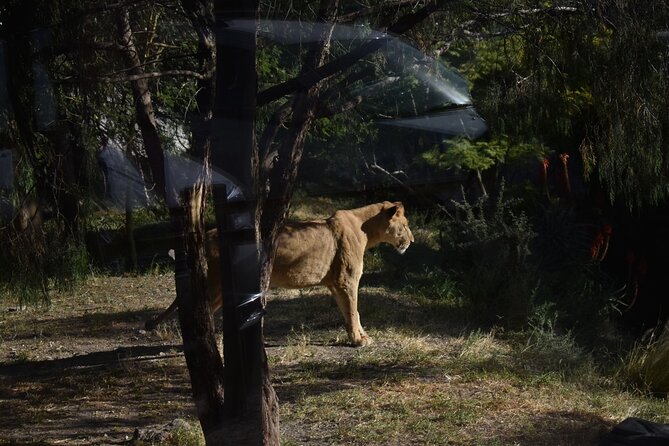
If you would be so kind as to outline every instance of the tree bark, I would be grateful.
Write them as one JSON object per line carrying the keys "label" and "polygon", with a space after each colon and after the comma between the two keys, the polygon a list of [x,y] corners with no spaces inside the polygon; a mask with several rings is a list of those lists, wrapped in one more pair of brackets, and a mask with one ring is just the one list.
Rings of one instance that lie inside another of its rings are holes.
{"label": "tree bark", "polygon": [[[141,132],[157,191],[167,200],[176,234],[176,256],[175,273],[180,323],[184,347],[184,353],[191,380],[193,395],[199,419],[207,444],[220,444],[222,434],[224,402],[223,397],[223,366],[214,335],[214,325],[206,289],[207,268],[204,250],[204,204],[206,199],[207,155],[209,150],[207,133],[196,132],[194,143],[203,151],[204,164],[201,178],[193,190],[188,190],[182,198],[183,208],[178,205],[177,191],[168,188],[165,169],[165,159],[156,123],[148,80],[142,77],[141,62],[134,42],[128,9],[121,9],[117,16],[119,39],[124,49],[122,53],[131,75],[138,75],[131,83],[137,122]],[[211,93],[210,88],[197,98],[205,107]],[[208,117],[212,116],[210,105]]]}
{"label": "tree bark", "polygon": [[[140,78],[130,82],[133,95],[136,119],[141,133],[157,192],[164,197],[171,193],[175,196],[174,192],[166,191],[165,160],[155,118],[148,78]],[[128,8],[121,8],[117,14],[117,26],[119,42],[123,48],[121,52],[124,60],[129,69],[128,74],[133,75],[142,75],[141,62],[134,41]]]}
{"label": "tree bark", "polygon": [[[288,132],[279,144],[276,164],[272,169],[268,177],[269,189],[267,197],[259,200],[256,217],[262,240],[261,275],[261,290],[268,290],[276,247],[276,237],[280,228],[285,222],[299,166],[302,156],[305,137],[315,117],[316,104],[322,86],[320,82],[303,88],[298,91],[292,103],[292,124]],[[321,0],[317,17],[319,21],[333,24],[324,30],[319,40],[311,45],[298,78],[304,77],[322,65],[328,52],[337,11],[339,0]],[[264,186],[265,181],[259,186]]]}
{"label": "tree bark", "polygon": [[183,198],[185,205],[184,213],[181,218],[173,214],[177,232],[183,235],[176,253],[175,277],[177,288],[179,318],[184,347],[184,353],[189,371],[194,399],[199,419],[207,445],[222,444],[224,419],[223,390],[223,366],[214,333],[214,323],[206,293],[206,284],[207,264],[201,260],[205,258],[204,222],[203,203],[202,198],[205,187],[204,183],[199,183],[192,192],[186,191]]}
{"label": "tree bark", "polygon": [[211,122],[213,115],[213,105],[215,89],[216,51],[216,38],[213,30],[214,24],[213,4],[211,0],[182,0],[181,3],[198,37],[198,56],[199,72],[206,75],[202,78],[198,79],[196,96],[197,112],[191,118],[191,127],[193,139],[193,145],[192,150],[197,157],[209,163],[211,152]]}
{"label": "tree bark", "polygon": [[[212,147],[212,164],[232,176],[243,192],[246,201],[239,206],[247,212],[254,211],[255,190],[254,186],[259,158],[255,136],[255,118],[257,87],[256,66],[256,36],[248,33],[236,33],[225,26],[227,20],[242,19],[257,19],[257,2],[252,0],[215,1],[217,40],[216,93]],[[224,310],[224,321],[225,361],[227,372],[239,366],[248,373],[243,379],[246,395],[241,405],[234,389],[230,389],[229,409],[226,413],[225,437],[229,444],[248,444],[279,445],[278,401],[270,380],[267,356],[262,343],[262,324],[255,324],[241,333],[228,318],[232,312]],[[258,257],[233,266],[256,271],[254,279],[256,290],[267,290],[259,287],[258,268]],[[244,361],[228,349],[229,331],[235,332],[235,350],[241,349],[246,357]],[[231,287],[224,291],[224,307],[229,309],[228,302],[235,303]],[[222,246],[221,253],[235,250]],[[226,384],[233,381],[232,373],[226,378]],[[232,272],[233,265],[229,265],[227,273]],[[260,237],[256,228],[255,240]],[[256,242],[256,250],[261,247]]]}

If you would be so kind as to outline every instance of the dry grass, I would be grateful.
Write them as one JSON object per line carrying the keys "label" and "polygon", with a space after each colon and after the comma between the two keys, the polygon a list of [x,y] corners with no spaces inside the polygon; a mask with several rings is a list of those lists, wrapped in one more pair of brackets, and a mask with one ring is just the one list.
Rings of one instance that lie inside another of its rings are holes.
{"label": "dry grass", "polygon": [[[516,445],[591,445],[615,423],[631,415],[662,422],[669,421],[667,400],[620,389],[610,375],[600,373],[590,357],[568,334],[558,334],[546,328],[514,333],[473,326],[441,304],[407,292],[395,292],[381,286],[363,286],[360,301],[362,323],[376,342],[366,349],[349,348],[338,309],[326,290],[280,291],[270,303],[265,328],[273,380],[279,397],[284,445]],[[142,322],[171,302],[174,290],[172,276],[130,277],[95,277],[74,294],[55,296],[52,310],[8,311],[9,305],[0,306],[0,413],[0,444],[121,444],[131,439],[136,428],[165,424],[176,418],[187,418],[192,426],[164,440],[163,444],[201,444],[176,322],[172,321],[155,332],[143,333]]]}
{"label": "dry grass", "polygon": [[666,397],[669,393],[669,330],[665,327],[658,336],[650,336],[649,340],[645,342],[640,342],[635,345],[623,362],[618,372],[618,378],[629,385],[636,386],[639,390],[653,394]]}
{"label": "dry grass", "polygon": [[298,197],[293,202],[290,212],[290,219],[299,220],[304,220],[321,219],[329,217],[337,210],[357,207],[357,204],[352,199],[346,200],[341,199],[336,200],[326,197],[309,196],[298,193]]}

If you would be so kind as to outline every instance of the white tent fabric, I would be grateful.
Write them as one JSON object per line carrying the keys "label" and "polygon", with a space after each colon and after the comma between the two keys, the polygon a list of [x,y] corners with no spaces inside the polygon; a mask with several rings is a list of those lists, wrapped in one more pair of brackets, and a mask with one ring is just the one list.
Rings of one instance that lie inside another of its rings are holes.
{"label": "white tent fabric", "polygon": [[[107,143],[99,150],[98,159],[102,166],[105,177],[105,194],[114,206],[121,208],[128,206],[135,208],[146,207],[156,202],[156,193],[145,182],[137,166],[127,156],[118,143],[112,141]],[[168,153],[165,158],[166,189],[172,193],[166,193],[168,206],[173,207],[178,205],[177,197],[184,189],[193,187],[199,180],[203,174],[203,167],[201,163],[184,155]],[[222,172],[214,170],[211,174],[211,184],[225,184],[228,192],[227,196],[228,200],[240,200],[244,198],[240,189],[228,175]]]}

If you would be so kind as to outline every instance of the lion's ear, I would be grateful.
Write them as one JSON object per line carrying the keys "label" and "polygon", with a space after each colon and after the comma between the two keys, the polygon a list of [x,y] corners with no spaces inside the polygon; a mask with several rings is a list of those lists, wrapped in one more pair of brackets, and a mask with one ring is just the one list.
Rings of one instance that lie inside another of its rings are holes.
{"label": "lion's ear", "polygon": [[389,220],[393,218],[397,213],[399,209],[398,206],[395,205],[389,208],[385,209],[384,210],[384,214]]}

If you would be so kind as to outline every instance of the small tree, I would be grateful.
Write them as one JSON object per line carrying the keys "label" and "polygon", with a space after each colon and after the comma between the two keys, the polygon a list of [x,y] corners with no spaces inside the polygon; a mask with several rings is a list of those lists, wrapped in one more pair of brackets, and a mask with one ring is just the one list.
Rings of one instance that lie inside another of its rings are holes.
{"label": "small tree", "polygon": [[488,192],[485,186],[482,173],[496,165],[503,163],[510,163],[522,159],[543,154],[545,150],[541,144],[535,143],[512,143],[506,135],[488,140],[473,141],[467,138],[461,137],[448,141],[443,150],[436,148],[423,153],[421,157],[426,163],[439,169],[445,169],[452,168],[469,170],[475,173],[478,185],[483,196],[487,196]]}

